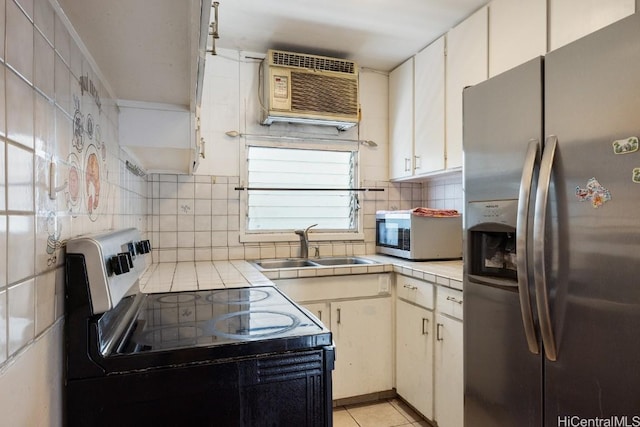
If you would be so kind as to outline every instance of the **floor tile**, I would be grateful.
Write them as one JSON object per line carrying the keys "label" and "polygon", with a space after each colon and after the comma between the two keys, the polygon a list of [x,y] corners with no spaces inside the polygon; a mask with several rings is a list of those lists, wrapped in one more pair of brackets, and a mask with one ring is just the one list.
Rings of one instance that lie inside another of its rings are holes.
{"label": "floor tile", "polygon": [[350,415],[345,408],[335,408],[333,412],[333,427],[359,427],[355,420]]}
{"label": "floor tile", "polygon": [[354,419],[360,427],[391,427],[396,426],[411,425],[411,421],[403,415],[392,405],[386,401],[371,404],[347,406],[347,411]]}
{"label": "floor tile", "polygon": [[401,400],[397,399],[392,399],[388,401],[395,409],[411,422],[418,422],[423,421],[423,418],[419,415],[405,403]]}

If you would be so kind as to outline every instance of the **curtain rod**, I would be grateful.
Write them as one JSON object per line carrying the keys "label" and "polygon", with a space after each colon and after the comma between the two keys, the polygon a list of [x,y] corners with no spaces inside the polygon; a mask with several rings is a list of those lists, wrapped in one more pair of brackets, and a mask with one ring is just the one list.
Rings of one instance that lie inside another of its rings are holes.
{"label": "curtain rod", "polygon": [[382,188],[293,188],[271,187],[241,187],[235,187],[234,190],[239,191],[304,191],[341,191],[376,192],[380,192],[385,190]]}
{"label": "curtain rod", "polygon": [[373,141],[369,140],[346,139],[342,138],[317,137],[313,136],[299,137],[301,136],[289,136],[267,135],[249,134],[236,131],[228,131],[224,133],[231,137],[248,137],[269,139],[299,141],[311,141],[334,142],[356,143],[370,147],[377,147],[378,144]]}

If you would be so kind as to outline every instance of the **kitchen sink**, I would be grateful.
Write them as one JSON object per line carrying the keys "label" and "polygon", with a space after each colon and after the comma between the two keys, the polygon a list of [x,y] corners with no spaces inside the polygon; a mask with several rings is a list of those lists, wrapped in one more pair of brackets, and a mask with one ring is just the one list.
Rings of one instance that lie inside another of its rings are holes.
{"label": "kitchen sink", "polygon": [[335,266],[361,265],[374,264],[378,264],[378,262],[369,259],[349,256],[347,257],[327,257],[307,259],[296,258],[280,259],[270,259],[250,261],[260,269],[264,270],[271,269],[302,268],[312,267]]}
{"label": "kitchen sink", "polygon": [[268,260],[259,260],[253,261],[254,264],[263,269],[278,269],[289,268],[312,267],[316,267],[317,265],[306,259],[270,259]]}
{"label": "kitchen sink", "polygon": [[376,264],[379,262],[368,259],[357,257],[328,257],[322,258],[312,259],[312,262],[325,266],[353,265],[356,264],[360,265],[363,264]]}

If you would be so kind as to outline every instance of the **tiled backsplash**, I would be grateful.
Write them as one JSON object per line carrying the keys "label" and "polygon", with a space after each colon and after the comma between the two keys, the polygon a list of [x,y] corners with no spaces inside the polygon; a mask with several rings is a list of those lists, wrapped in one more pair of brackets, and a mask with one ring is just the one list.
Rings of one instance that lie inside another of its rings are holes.
{"label": "tiled backsplash", "polygon": [[[239,177],[162,175],[151,175],[148,182],[149,194],[148,208],[149,214],[147,228],[150,232],[154,254],[154,262],[196,261],[238,259],[282,258],[299,256],[299,241],[284,242],[240,243],[240,193],[233,188],[239,185]],[[361,205],[364,211],[365,241],[348,241],[310,242],[311,247],[319,246],[320,255],[361,255],[375,252],[375,210],[406,209],[422,205],[423,197],[423,183],[364,182],[364,186],[382,188],[383,192],[365,192],[361,198]]]}
{"label": "tiled backsplash", "polygon": [[463,213],[462,172],[445,177],[439,178],[433,178],[425,183],[425,202],[428,207],[440,209],[455,209]]}
{"label": "tiled backsplash", "polygon": [[[28,411],[29,401],[36,402],[43,392],[52,412],[61,410],[50,400],[59,399],[62,374],[59,366],[44,365],[62,354],[62,338],[51,340],[48,335],[59,333],[60,328],[51,328],[63,314],[64,292],[63,251],[64,241],[73,236],[119,227],[135,226],[146,232],[147,181],[130,173],[123,164],[128,158],[118,145],[118,112],[114,100],[49,0],[0,0],[0,391],[3,397],[0,407],[1,413],[13,413],[17,400]],[[50,197],[50,164],[55,164],[55,200]],[[20,378],[22,395],[7,378]],[[17,355],[29,352],[29,356],[14,364],[9,362]],[[42,377],[15,372],[20,369],[43,373]],[[26,424],[16,417],[15,425]],[[57,423],[55,417],[43,423]],[[31,417],[32,424],[44,424]]]}

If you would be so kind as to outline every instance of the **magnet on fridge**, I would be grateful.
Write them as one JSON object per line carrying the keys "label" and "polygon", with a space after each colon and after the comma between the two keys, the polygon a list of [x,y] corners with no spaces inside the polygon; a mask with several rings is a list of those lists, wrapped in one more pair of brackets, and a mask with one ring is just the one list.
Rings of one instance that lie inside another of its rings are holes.
{"label": "magnet on fridge", "polygon": [[588,180],[585,189],[578,186],[576,188],[576,196],[580,202],[587,201],[591,201],[593,207],[598,208],[611,199],[611,195],[609,190],[604,187],[599,183],[595,177],[593,177]]}
{"label": "magnet on fridge", "polygon": [[633,136],[628,138],[617,140],[612,143],[614,154],[627,154],[632,153],[638,150],[639,146],[639,142],[638,137]]}
{"label": "magnet on fridge", "polygon": [[632,172],[632,181],[635,183],[640,183],[640,168],[634,168]]}

